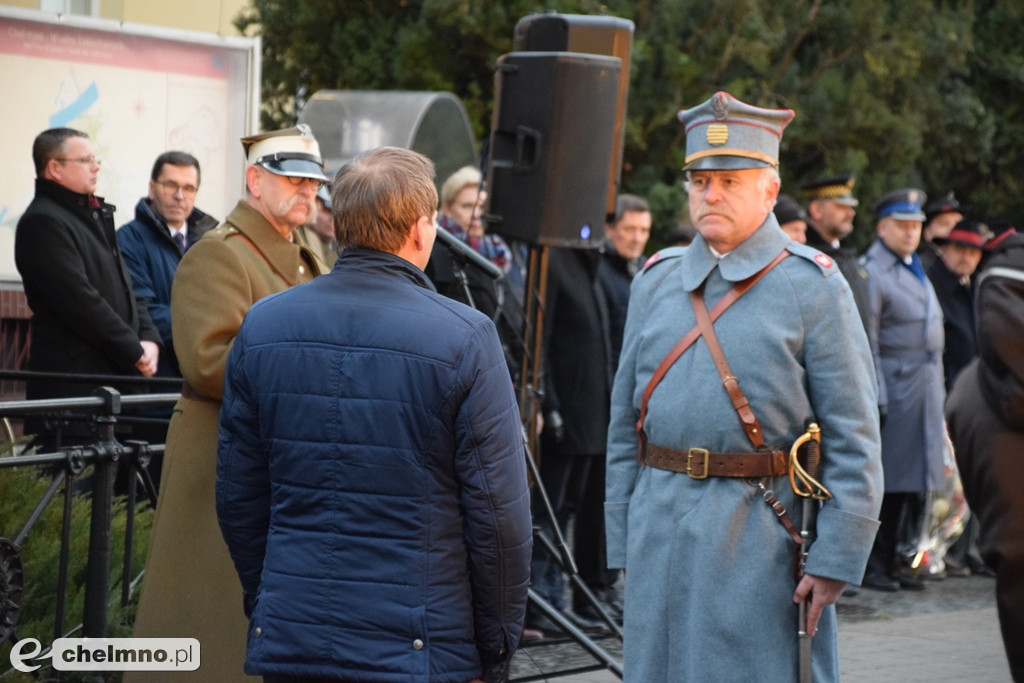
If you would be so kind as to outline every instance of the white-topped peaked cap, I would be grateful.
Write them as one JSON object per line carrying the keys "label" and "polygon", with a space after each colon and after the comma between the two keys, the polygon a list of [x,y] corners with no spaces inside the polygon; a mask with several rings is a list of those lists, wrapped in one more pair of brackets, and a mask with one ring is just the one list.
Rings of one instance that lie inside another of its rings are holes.
{"label": "white-topped peaked cap", "polygon": [[755,107],[742,102],[725,92],[720,91],[699,106],[678,112],[678,117],[685,127],[686,139],[686,155],[683,170],[718,170],[778,167],[779,145],[783,130],[796,114],[790,109],[777,110]]}
{"label": "white-topped peaked cap", "polygon": [[318,143],[307,124],[299,124],[294,127],[241,138],[248,165],[259,165],[273,173],[287,176],[312,178],[325,181],[330,181],[324,173],[324,166]]}

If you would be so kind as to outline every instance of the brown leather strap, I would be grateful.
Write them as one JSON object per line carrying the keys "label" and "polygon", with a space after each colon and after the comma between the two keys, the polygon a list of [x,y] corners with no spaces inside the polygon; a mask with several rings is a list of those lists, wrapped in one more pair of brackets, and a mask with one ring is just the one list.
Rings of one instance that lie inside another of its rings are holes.
{"label": "brown leather strap", "polygon": [[780,522],[790,536],[798,546],[797,552],[803,547],[804,540],[793,524],[784,507],[771,489],[765,489],[762,495],[767,504],[772,508]]}
{"label": "brown leather strap", "polygon": [[723,453],[709,452],[705,449],[693,448],[686,450],[675,450],[647,443],[644,464],[659,469],[686,474],[695,479],[714,477],[754,478],[783,476],[787,473],[788,463],[788,453],[781,450],[767,450],[751,453]]}
{"label": "brown leather strap", "polygon": [[[637,460],[643,463],[643,454],[646,443],[646,435],[643,429],[649,400],[655,389],[669,369],[688,348],[694,343],[701,333],[697,325],[690,329],[670,351],[656,369],[649,381],[643,394],[639,418],[636,424],[638,439]],[[709,316],[712,323],[718,319],[724,312],[775,266],[789,255],[788,250],[783,249],[769,264],[747,279],[737,282],[711,309]]]}
{"label": "brown leather strap", "polygon": [[760,425],[745,395],[739,387],[738,379],[733,375],[719,343],[705,305],[701,286],[690,293],[690,299],[701,333],[719,372],[723,384],[740,419],[741,425],[755,449],[759,449],[765,446]]}

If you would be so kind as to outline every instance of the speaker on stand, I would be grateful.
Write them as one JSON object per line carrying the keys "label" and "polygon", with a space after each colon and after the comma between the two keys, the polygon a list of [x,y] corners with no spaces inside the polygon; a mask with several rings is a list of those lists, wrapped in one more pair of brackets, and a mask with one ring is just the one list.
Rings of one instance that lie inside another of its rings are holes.
{"label": "speaker on stand", "polygon": [[598,142],[610,138],[615,124],[615,108],[621,61],[614,57],[562,52],[514,52],[499,57],[495,81],[496,98],[492,124],[487,180],[489,207],[485,217],[489,230],[510,239],[547,246],[588,247],[602,242],[608,190],[606,170],[611,162],[613,147]]}
{"label": "speaker on stand", "polygon": [[[528,248],[523,339],[525,353],[520,375],[519,398],[529,465],[542,512],[552,521],[554,541],[537,533],[535,547],[555,557],[574,585],[601,614],[613,634],[621,638],[621,629],[577,574],[576,567],[539,476],[536,426],[542,381],[543,324],[549,248],[594,248],[603,243],[606,214],[613,212],[620,174],[632,23],[618,18],[548,14],[527,16],[516,25],[515,50],[499,59],[495,77],[495,100],[486,176],[490,202],[484,219],[489,230],[506,238],[515,250],[517,242]],[[550,619],[609,671],[622,678],[622,665],[531,589],[530,604]]]}

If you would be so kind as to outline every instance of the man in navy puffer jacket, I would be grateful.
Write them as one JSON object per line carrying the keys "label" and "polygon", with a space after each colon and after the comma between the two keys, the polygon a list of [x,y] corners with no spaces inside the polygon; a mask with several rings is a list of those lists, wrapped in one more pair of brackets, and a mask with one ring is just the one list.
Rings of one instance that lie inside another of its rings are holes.
{"label": "man in navy puffer jacket", "polygon": [[313,679],[375,681],[501,681],[522,631],[532,545],[531,524],[519,414],[495,326],[483,314],[438,294],[423,273],[434,240],[437,199],[431,161],[412,151],[383,147],[358,157],[339,171],[331,193],[342,256],[331,273],[257,303],[250,310],[235,341],[227,365],[217,473],[217,515],[243,587],[250,623],[245,671],[274,683]]}

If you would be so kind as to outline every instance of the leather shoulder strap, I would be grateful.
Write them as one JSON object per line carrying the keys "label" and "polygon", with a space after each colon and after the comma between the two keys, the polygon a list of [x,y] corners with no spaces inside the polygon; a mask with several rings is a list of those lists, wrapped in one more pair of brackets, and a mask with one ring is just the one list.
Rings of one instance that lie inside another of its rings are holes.
{"label": "leather shoulder strap", "polygon": [[703,298],[702,286],[690,293],[690,300],[697,320],[697,324],[719,372],[722,382],[739,417],[744,430],[755,449],[765,446],[759,422],[753,412],[745,395],[740,388],[738,380],[732,373],[720,345]]}
{"label": "leather shoulder strap", "polygon": [[[655,389],[669,369],[678,359],[701,335],[700,326],[694,325],[669,352],[652,375],[643,394],[640,413],[636,426],[638,437],[638,459],[642,459],[644,445],[646,441],[646,436],[643,430],[649,400]],[[790,254],[785,248],[766,266],[750,277],[735,284],[712,308],[708,315],[712,324],[734,303],[773,268]]]}

